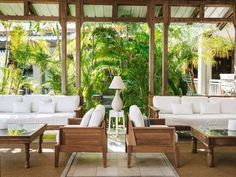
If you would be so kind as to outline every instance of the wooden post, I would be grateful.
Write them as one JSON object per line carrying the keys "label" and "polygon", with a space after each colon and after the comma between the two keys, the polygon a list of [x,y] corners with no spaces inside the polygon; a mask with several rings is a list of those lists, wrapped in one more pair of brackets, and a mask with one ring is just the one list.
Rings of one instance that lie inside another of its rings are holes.
{"label": "wooden post", "polygon": [[24,0],[24,16],[29,16],[29,4],[28,0]]}
{"label": "wooden post", "polygon": [[61,91],[62,95],[65,95],[67,92],[67,88],[66,90],[67,84],[67,70],[66,66],[67,54],[67,17],[66,19],[67,13],[67,7],[66,0],[60,0],[60,16],[61,34],[61,54],[62,58],[61,69]]}
{"label": "wooden post", "polygon": [[[148,17],[149,35],[150,33],[149,40],[149,99],[148,104],[151,105],[152,105],[152,101],[154,94],[154,68],[155,64],[154,59],[155,55],[154,50],[155,52],[155,3],[152,1],[150,1],[148,5]],[[152,116],[151,113],[150,108],[149,111],[149,117]]]}
{"label": "wooden post", "polygon": [[166,0],[163,5],[163,21],[164,19],[163,28],[163,46],[162,63],[162,95],[167,95],[168,93],[168,32],[170,21],[170,6],[168,2]]}
{"label": "wooden post", "polygon": [[[235,65],[236,67],[236,3],[233,7],[233,22],[235,34],[234,49],[234,67]],[[235,68],[235,67],[234,68],[234,74],[236,74],[235,71],[236,73]]]}
{"label": "wooden post", "polygon": [[81,49],[81,28],[83,21],[83,14],[82,10],[83,6],[83,1],[79,0],[76,0],[76,88],[80,88],[81,86]]}

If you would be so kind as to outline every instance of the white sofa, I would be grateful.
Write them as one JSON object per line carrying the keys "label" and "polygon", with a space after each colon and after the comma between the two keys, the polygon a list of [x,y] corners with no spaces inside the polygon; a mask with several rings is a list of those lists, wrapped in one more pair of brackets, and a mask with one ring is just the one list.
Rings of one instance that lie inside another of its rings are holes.
{"label": "white sofa", "polygon": [[75,109],[77,109],[82,101],[79,96],[60,96],[38,95],[27,95],[23,96],[17,95],[0,95],[0,129],[8,128],[7,127],[9,123],[46,123],[49,125],[66,125],[68,118],[75,116]]}
{"label": "white sofa", "polygon": [[167,125],[182,126],[219,126],[227,128],[228,120],[236,120],[236,97],[216,97],[194,96],[153,96],[153,106],[149,106],[154,113],[161,118],[165,118]]}

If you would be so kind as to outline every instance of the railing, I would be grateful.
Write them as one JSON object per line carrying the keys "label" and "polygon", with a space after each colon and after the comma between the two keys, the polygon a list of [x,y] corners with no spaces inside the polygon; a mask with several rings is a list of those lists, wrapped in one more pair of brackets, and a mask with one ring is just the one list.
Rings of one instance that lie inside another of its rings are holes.
{"label": "railing", "polygon": [[[235,95],[236,91],[236,81],[228,82],[228,83],[223,81],[219,79],[210,79],[208,85],[208,91],[207,95],[226,95],[230,96],[231,95]],[[194,84],[195,82],[196,89],[198,89],[198,79],[194,79]]]}

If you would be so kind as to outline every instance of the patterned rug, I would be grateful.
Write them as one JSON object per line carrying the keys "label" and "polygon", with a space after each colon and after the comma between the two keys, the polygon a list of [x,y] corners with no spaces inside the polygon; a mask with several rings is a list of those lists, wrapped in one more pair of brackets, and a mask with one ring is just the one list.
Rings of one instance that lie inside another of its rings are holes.
{"label": "patterned rug", "polygon": [[167,158],[163,153],[142,153],[133,154],[132,159],[132,167],[127,169],[127,155],[121,152],[117,153],[112,152],[108,154],[108,168],[103,168],[102,154],[96,153],[76,153],[72,154],[61,176],[62,177],[68,177],[91,176],[146,176],[169,177],[179,177],[179,176],[172,165]]}

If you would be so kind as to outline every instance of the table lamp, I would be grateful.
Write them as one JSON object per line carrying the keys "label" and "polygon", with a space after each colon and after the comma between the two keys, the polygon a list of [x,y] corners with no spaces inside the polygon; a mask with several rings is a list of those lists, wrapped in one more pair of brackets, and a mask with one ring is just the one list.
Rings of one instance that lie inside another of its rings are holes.
{"label": "table lamp", "polygon": [[120,76],[115,76],[112,81],[109,87],[111,89],[116,89],[116,93],[111,105],[113,110],[115,111],[119,111],[118,112],[122,110],[123,106],[123,103],[121,98],[120,97],[120,90],[124,89],[125,87],[124,83],[123,82],[123,81]]}

